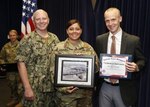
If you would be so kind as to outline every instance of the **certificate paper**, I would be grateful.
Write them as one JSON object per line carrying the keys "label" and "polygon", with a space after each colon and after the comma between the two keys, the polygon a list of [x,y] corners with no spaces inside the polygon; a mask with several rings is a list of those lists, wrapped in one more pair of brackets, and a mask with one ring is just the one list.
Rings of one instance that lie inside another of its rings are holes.
{"label": "certificate paper", "polygon": [[100,54],[100,60],[101,64],[100,71],[100,76],[103,77],[119,78],[128,78],[128,71],[127,73],[126,68],[125,66],[126,62],[131,60],[131,55],[127,55],[123,54],[124,55],[120,54]]}

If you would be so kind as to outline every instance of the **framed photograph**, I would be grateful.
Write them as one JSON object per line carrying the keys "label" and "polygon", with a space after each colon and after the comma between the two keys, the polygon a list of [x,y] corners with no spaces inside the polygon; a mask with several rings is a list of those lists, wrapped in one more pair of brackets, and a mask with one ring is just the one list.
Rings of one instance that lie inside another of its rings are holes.
{"label": "framed photograph", "polygon": [[126,69],[125,65],[128,60],[129,62],[132,61],[132,55],[124,54],[100,54],[100,75],[101,77],[118,78],[116,79],[121,78],[125,78],[123,79],[127,78],[126,79],[128,78],[129,79],[131,75],[131,73],[129,73]]}
{"label": "framed photograph", "polygon": [[55,60],[56,58],[55,65],[55,85],[58,86],[68,86],[85,87],[91,87],[91,89],[94,85],[94,70],[95,56],[89,56],[73,55],[56,55]]}

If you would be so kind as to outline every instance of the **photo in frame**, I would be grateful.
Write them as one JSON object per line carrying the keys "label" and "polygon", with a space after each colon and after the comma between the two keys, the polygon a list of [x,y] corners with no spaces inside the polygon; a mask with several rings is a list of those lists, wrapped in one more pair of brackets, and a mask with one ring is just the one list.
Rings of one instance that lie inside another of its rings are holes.
{"label": "photo in frame", "polygon": [[92,88],[94,85],[94,70],[95,56],[89,55],[90,56],[73,55],[66,55],[62,54],[60,55],[56,55],[55,60],[55,74],[54,79],[56,87],[57,86],[70,86],[83,87],[87,87]]}
{"label": "photo in frame", "polygon": [[120,79],[118,78],[126,79],[130,79],[131,77],[131,73],[127,71],[125,65],[127,61],[130,62],[132,61],[132,55],[126,54],[100,54],[100,74],[99,72],[100,77],[109,78],[113,78]]}

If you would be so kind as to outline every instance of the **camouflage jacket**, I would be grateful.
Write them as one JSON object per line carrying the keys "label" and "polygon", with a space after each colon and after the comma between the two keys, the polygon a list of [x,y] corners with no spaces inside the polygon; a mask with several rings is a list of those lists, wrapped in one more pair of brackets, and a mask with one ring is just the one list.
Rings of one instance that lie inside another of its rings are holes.
{"label": "camouflage jacket", "polygon": [[47,92],[52,91],[51,82],[50,62],[51,58],[51,54],[55,45],[59,42],[59,40],[55,34],[48,32],[49,37],[45,39],[40,36],[39,35],[39,34],[34,31],[28,35],[27,35],[21,40],[17,51],[17,55],[16,60],[19,61],[24,62],[26,66],[28,75],[28,77],[30,84],[31,85],[33,90],[35,90],[43,92]]}
{"label": "camouflage jacket", "polygon": [[[78,45],[76,46],[71,44],[67,38],[65,41],[58,43],[53,52],[56,54],[54,55],[59,54],[65,54],[80,55],[92,55],[96,56],[95,64],[96,66],[96,71],[92,71],[94,72],[97,72],[99,67],[99,61],[96,53],[92,47],[87,43],[82,41],[83,40],[80,40]],[[91,96],[91,94],[89,94],[93,91],[90,89],[80,89],[80,88],[76,91],[70,94],[66,92],[66,87],[60,87],[62,88],[57,88],[58,92],[58,94],[57,92],[59,99],[60,97],[62,101],[70,102],[77,98],[81,98],[87,96]]]}
{"label": "camouflage jacket", "polygon": [[6,43],[2,48],[2,49],[0,53],[0,59],[1,61],[0,60],[1,64],[6,63],[16,63],[15,59],[16,57],[16,50],[18,46],[19,42],[18,40],[12,44],[11,42]]}

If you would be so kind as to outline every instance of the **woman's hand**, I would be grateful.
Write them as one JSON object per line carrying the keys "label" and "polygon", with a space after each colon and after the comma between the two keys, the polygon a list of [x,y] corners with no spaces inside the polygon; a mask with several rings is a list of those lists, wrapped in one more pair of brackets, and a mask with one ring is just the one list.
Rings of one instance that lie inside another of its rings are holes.
{"label": "woman's hand", "polygon": [[77,91],[78,87],[70,86],[71,87],[66,87],[66,92],[69,93],[73,93],[76,89]]}

